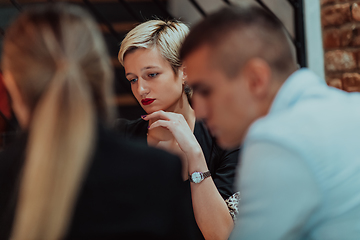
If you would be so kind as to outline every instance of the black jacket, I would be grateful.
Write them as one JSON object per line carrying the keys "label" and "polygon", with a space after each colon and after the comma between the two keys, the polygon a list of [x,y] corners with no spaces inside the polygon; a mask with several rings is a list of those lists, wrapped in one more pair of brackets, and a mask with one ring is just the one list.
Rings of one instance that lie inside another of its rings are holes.
{"label": "black jacket", "polygon": [[[177,157],[157,149],[150,148],[144,145],[120,138],[102,127],[99,128],[95,152],[89,169],[81,187],[66,239],[199,239],[198,231],[191,205],[190,190],[181,177],[181,162]],[[0,239],[8,239],[10,233],[15,210],[21,171],[23,164],[27,136],[23,135],[6,150],[0,154]]]}

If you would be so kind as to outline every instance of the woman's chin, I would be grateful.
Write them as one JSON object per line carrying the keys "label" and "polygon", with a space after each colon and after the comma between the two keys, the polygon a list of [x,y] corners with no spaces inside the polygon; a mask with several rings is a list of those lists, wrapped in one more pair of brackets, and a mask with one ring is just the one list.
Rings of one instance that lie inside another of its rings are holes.
{"label": "woman's chin", "polygon": [[143,108],[144,110],[147,114],[148,115],[157,111],[158,110],[150,109]]}
{"label": "woman's chin", "polygon": [[161,110],[165,111],[167,111],[162,108],[155,107],[149,106],[143,106],[143,110],[149,115],[150,114]]}

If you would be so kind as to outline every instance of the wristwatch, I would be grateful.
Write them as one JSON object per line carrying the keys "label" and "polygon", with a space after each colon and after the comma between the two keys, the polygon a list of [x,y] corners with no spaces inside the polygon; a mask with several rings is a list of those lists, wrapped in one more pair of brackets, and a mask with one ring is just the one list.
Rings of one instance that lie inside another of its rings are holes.
{"label": "wristwatch", "polygon": [[189,178],[190,182],[196,183],[200,183],[201,182],[206,178],[211,176],[211,175],[210,171],[202,172],[195,172],[197,171],[193,172],[190,176],[189,174]]}

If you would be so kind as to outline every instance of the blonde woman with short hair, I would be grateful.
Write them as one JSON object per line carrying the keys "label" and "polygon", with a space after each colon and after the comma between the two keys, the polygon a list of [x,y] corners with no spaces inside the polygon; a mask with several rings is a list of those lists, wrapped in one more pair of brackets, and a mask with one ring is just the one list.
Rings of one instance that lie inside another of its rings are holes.
{"label": "blonde woman with short hair", "polygon": [[238,149],[231,151],[222,150],[215,142],[203,122],[196,119],[195,114],[190,104],[191,96],[191,91],[186,83],[186,68],[179,59],[179,50],[189,30],[185,24],[177,21],[150,20],[139,25],[129,32],[122,42],[118,56],[120,63],[124,66],[126,77],[130,81],[132,91],[135,97],[147,114],[136,120],[132,121],[121,119],[117,121],[117,127],[128,139],[137,138],[149,145],[164,149],[181,157],[183,165],[183,179],[190,182],[191,194],[194,213],[197,223],[205,239],[227,239],[233,227],[233,219],[237,210],[238,194],[234,192],[234,174],[237,163]]}
{"label": "blonde woman with short hair", "polygon": [[104,42],[95,22],[86,12],[78,7],[68,5],[49,4],[41,7],[22,12],[16,21],[9,27],[4,40],[4,48],[2,60],[5,84],[11,96],[14,110],[24,133],[10,148],[0,154],[0,239],[25,240],[96,239],[195,239],[190,234],[190,229],[196,226],[195,220],[187,217],[192,214],[190,201],[182,197],[186,192],[186,187],[181,177],[181,160],[168,153],[121,139],[107,129],[107,124],[113,121],[112,70]]}

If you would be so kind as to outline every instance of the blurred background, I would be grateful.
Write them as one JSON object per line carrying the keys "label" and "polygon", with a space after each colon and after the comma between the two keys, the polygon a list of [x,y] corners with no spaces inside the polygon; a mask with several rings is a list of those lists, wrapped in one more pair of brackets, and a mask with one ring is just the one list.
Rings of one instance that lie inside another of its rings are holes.
{"label": "blurred background", "polygon": [[[115,71],[114,89],[116,93],[115,102],[117,106],[119,116],[128,119],[135,119],[145,113],[131,94],[130,85],[124,75],[124,71],[117,59],[117,55],[120,44],[126,33],[138,24],[144,21],[156,18],[167,19],[176,18],[191,26],[212,12],[224,6],[240,4],[256,4],[268,10],[281,20],[292,39],[297,50],[297,58],[300,67],[307,67],[326,80],[329,85],[347,91],[360,91],[360,1],[348,0],[0,0],[0,57],[1,55],[2,40],[7,27],[18,13],[30,6],[55,2],[68,2],[79,5],[87,9],[96,19],[105,38]],[[11,136],[18,128],[16,120],[13,116],[7,94],[2,84],[0,68],[0,148],[7,143],[7,136]]]}

